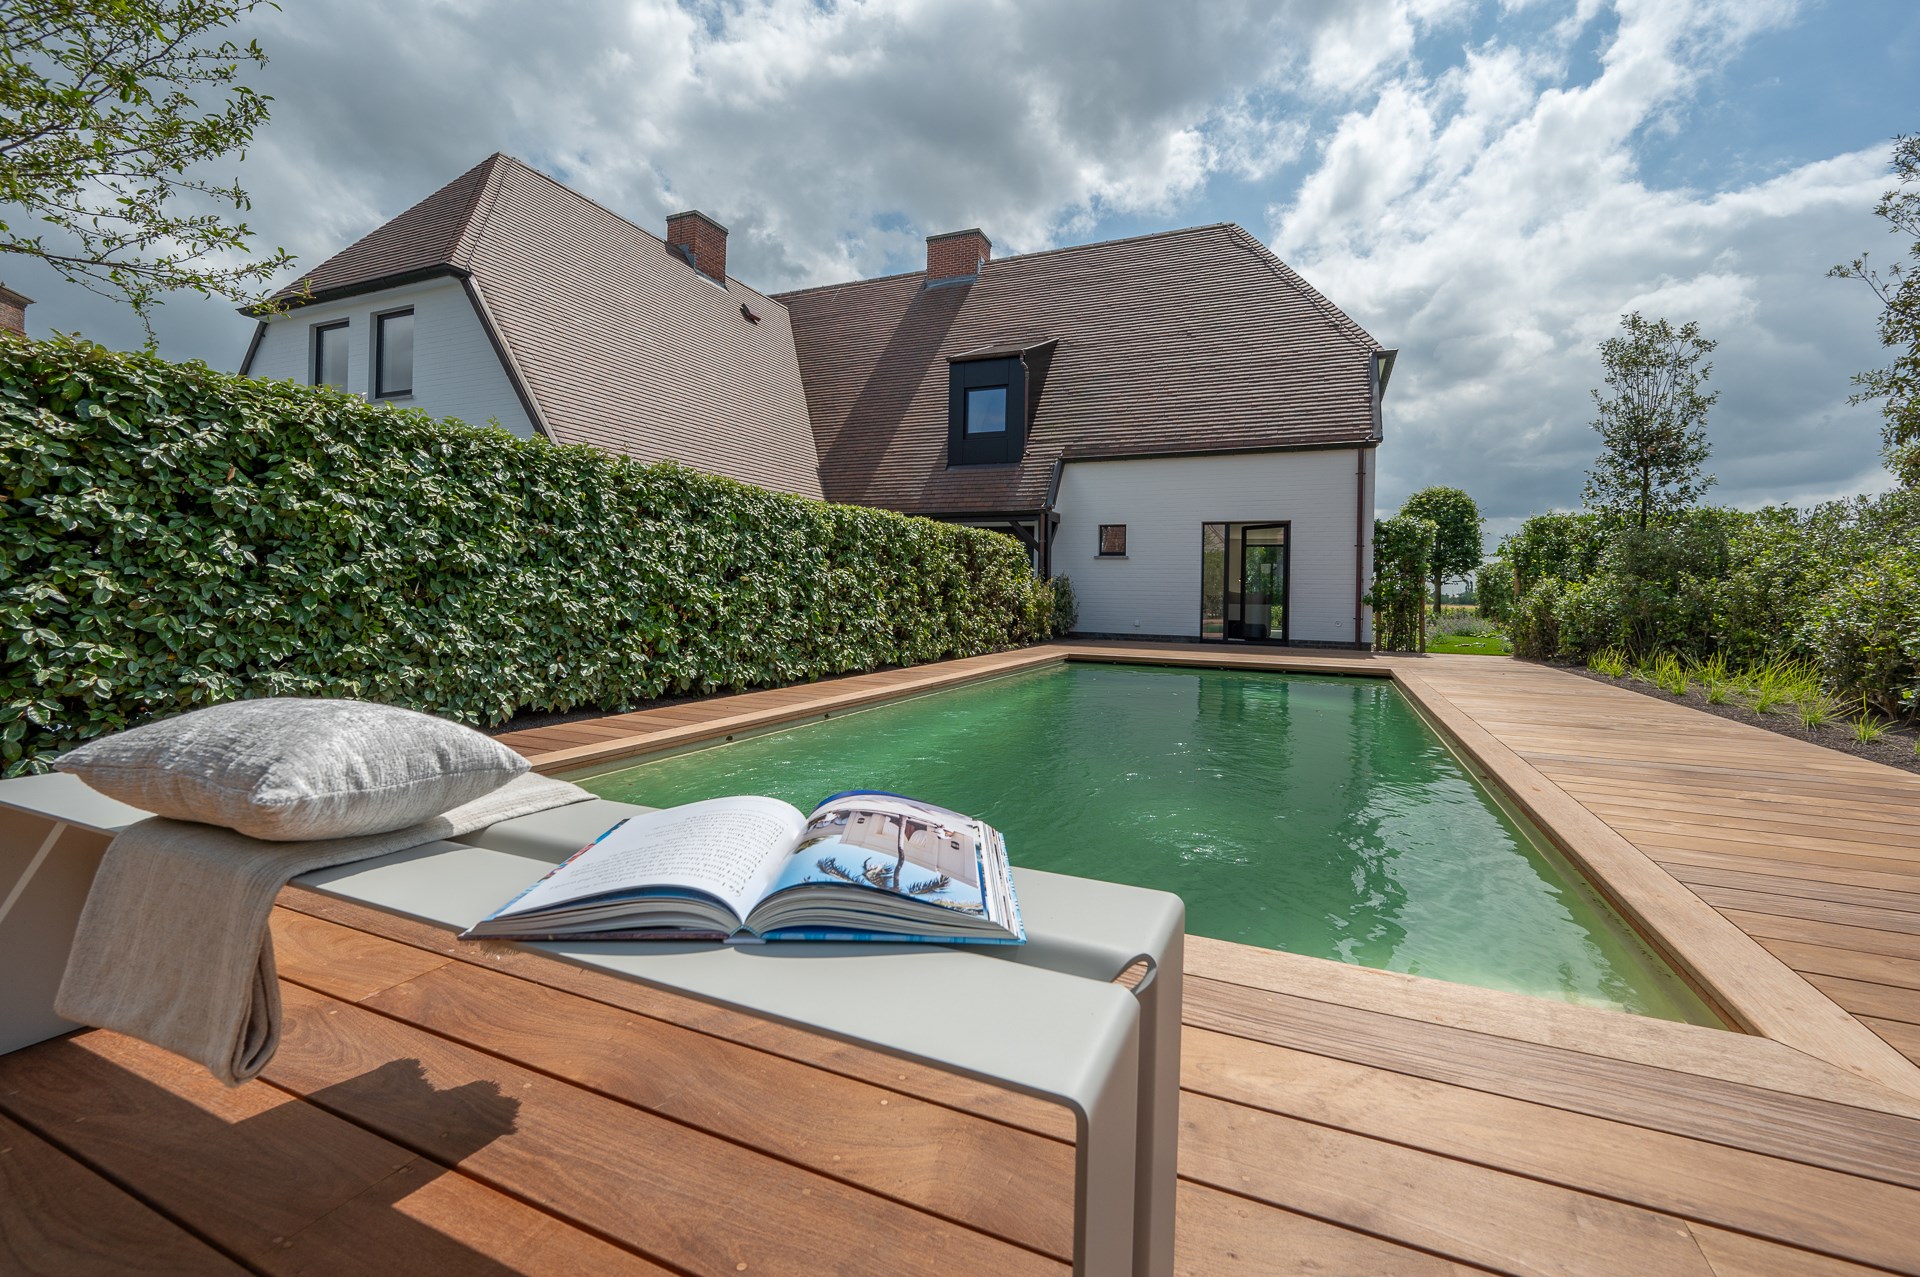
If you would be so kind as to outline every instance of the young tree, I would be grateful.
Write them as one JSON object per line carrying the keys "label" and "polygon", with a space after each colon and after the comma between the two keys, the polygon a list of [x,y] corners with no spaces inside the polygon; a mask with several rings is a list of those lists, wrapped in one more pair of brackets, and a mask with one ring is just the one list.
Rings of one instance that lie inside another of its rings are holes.
{"label": "young tree", "polygon": [[1604,340],[1599,346],[1610,396],[1592,390],[1599,416],[1592,424],[1602,437],[1603,450],[1590,473],[1584,496],[1589,508],[1645,528],[1654,517],[1675,513],[1692,505],[1716,480],[1701,469],[1710,451],[1704,429],[1707,413],[1719,395],[1701,393],[1712,366],[1701,362],[1717,344],[1700,336],[1696,322],[1676,328],[1664,319],[1650,320],[1635,312],[1622,318],[1624,334]]}
{"label": "young tree", "polygon": [[243,148],[268,116],[268,98],[237,82],[241,63],[266,64],[258,43],[211,38],[213,33],[260,6],[263,0],[0,0],[0,215],[0,252],[43,259],[70,282],[131,304],[152,337],[151,312],[166,292],[182,289],[248,302],[289,259],[283,250],[248,262],[250,229],[222,213],[249,208],[247,192],[204,175],[204,165]]}
{"label": "young tree", "polygon": [[1848,399],[1853,404],[1882,399],[1887,464],[1905,486],[1920,486],[1920,138],[1919,134],[1896,136],[1891,164],[1899,186],[1884,193],[1874,212],[1890,224],[1890,231],[1913,239],[1907,249],[1908,265],[1895,261],[1883,274],[1869,266],[1867,253],[1829,271],[1830,276],[1865,281],[1882,304],[1878,330],[1882,345],[1896,353],[1888,367],[1854,375],[1853,381],[1860,389]]}
{"label": "young tree", "polygon": [[1482,519],[1472,498],[1465,492],[1457,488],[1433,486],[1414,493],[1404,504],[1399,514],[1430,519],[1436,526],[1436,537],[1429,564],[1433,587],[1433,611],[1441,612],[1444,580],[1472,576],[1479,568],[1483,559]]}

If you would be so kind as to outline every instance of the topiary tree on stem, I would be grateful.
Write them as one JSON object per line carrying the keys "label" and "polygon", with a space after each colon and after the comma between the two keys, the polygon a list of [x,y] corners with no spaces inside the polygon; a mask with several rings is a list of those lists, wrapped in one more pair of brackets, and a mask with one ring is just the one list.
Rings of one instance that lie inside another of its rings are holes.
{"label": "topiary tree on stem", "polygon": [[1434,485],[1414,493],[1403,505],[1400,515],[1429,519],[1436,525],[1436,535],[1429,567],[1433,589],[1432,607],[1436,615],[1442,610],[1444,580],[1466,577],[1470,579],[1479,568],[1483,559],[1482,528],[1483,521],[1473,500],[1464,490]]}

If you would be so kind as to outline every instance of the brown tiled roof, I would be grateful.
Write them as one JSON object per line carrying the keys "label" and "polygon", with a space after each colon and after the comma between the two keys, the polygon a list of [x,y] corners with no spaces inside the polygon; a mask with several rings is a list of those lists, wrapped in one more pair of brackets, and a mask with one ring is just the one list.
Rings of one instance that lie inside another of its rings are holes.
{"label": "brown tiled roof", "polygon": [[371,284],[454,265],[465,265],[462,241],[491,179],[502,166],[518,163],[498,152],[410,208],[385,223],[275,294],[275,300],[287,301],[302,297],[309,289],[316,299],[362,290]]}
{"label": "brown tiled roof", "polygon": [[[924,513],[1008,512],[1041,508],[1055,461],[1062,456],[1197,453],[1365,443],[1374,433],[1370,367],[1380,344],[1239,226],[1222,224],[990,261],[974,283],[926,288],[922,272],[780,294],[791,315],[827,498]],[[1024,460],[1016,465],[947,467],[949,359],[991,348],[1031,347],[1056,339],[1032,414]]]}
{"label": "brown tiled roof", "polygon": [[[497,154],[315,269],[310,276],[315,296],[342,295],[437,271],[470,275],[551,435],[559,442],[588,443],[650,461],[669,459],[780,491],[819,496],[818,466],[786,308],[729,277],[724,289],[700,275],[658,237],[510,157]],[[743,304],[762,320],[753,324],[740,314]]]}

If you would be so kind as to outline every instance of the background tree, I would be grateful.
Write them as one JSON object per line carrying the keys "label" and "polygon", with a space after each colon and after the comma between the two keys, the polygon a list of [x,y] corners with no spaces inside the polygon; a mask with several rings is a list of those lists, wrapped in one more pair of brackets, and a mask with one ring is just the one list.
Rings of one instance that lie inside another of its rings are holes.
{"label": "background tree", "polygon": [[1473,499],[1465,492],[1457,488],[1433,486],[1415,493],[1406,500],[1399,515],[1430,519],[1436,526],[1436,537],[1429,564],[1433,588],[1433,610],[1438,614],[1442,610],[1444,580],[1471,577],[1478,571],[1483,559],[1482,518]]}
{"label": "background tree", "polygon": [[184,289],[246,302],[290,259],[283,250],[249,262],[249,228],[226,215],[250,207],[245,190],[206,177],[204,165],[242,149],[268,117],[268,98],[237,82],[242,63],[266,64],[258,43],[214,38],[214,33],[259,6],[263,0],[0,0],[0,253],[40,258],[72,283],[129,303],[152,334],[150,312],[169,291]]}
{"label": "background tree", "polygon": [[1702,362],[1717,344],[1700,336],[1696,322],[1676,329],[1666,319],[1648,320],[1636,312],[1622,318],[1624,333],[1599,344],[1609,397],[1592,390],[1599,417],[1592,423],[1602,436],[1603,450],[1590,473],[1584,496],[1589,508],[1645,528],[1653,518],[1689,508],[1716,480],[1701,470],[1710,450],[1704,431],[1706,416],[1719,395],[1701,393],[1712,366]]}
{"label": "background tree", "polygon": [[1900,186],[1885,192],[1873,211],[1889,223],[1891,231],[1910,238],[1908,265],[1895,261],[1883,274],[1870,267],[1865,253],[1846,264],[1833,267],[1830,276],[1864,281],[1883,304],[1878,326],[1882,345],[1896,353],[1889,367],[1858,374],[1852,380],[1860,389],[1848,399],[1853,404],[1882,399],[1887,464],[1904,485],[1920,487],[1920,189],[1899,189],[1920,186],[1920,135],[1896,136],[1891,165]]}

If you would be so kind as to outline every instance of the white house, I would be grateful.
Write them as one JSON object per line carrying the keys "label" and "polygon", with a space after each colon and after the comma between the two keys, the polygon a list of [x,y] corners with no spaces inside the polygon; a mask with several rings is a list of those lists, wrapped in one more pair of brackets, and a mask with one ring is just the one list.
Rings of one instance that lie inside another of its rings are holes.
{"label": "white house", "polygon": [[1375,458],[1393,355],[1241,228],[1226,223],[996,260],[979,229],[929,237],[926,271],[765,296],[725,273],[726,229],[699,212],[674,216],[661,239],[506,156],[496,155],[345,250],[280,295],[289,311],[261,320],[243,372],[339,385],[356,393],[653,460],[670,459],[773,489],[996,528],[1023,540],[1040,572],[1070,576],[1080,603],[1081,634],[1366,646]]}

